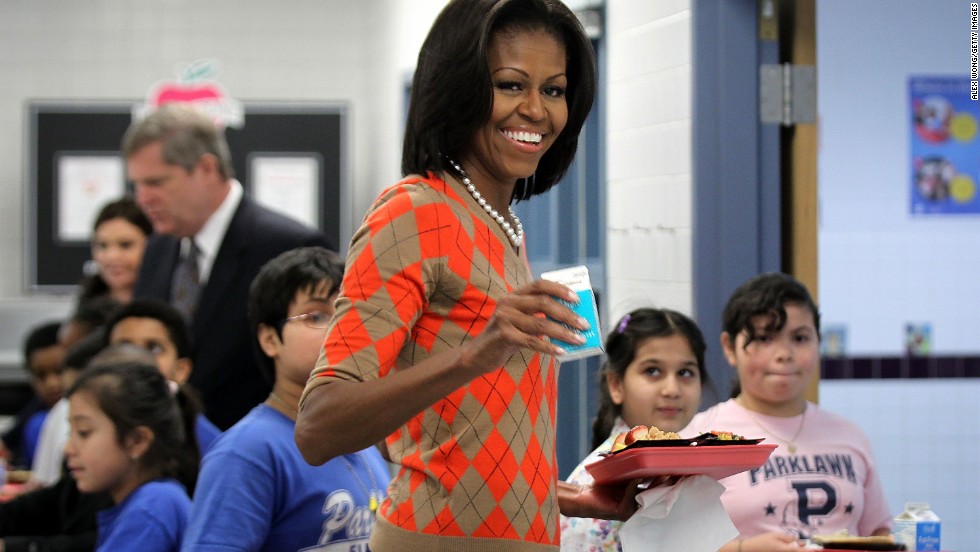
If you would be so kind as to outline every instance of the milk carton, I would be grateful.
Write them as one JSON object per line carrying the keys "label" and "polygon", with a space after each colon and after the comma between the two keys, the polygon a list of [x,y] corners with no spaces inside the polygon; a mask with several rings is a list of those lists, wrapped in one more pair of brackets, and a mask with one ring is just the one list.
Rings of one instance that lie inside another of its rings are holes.
{"label": "milk carton", "polygon": [[563,304],[585,319],[591,327],[587,330],[580,332],[586,340],[583,344],[574,344],[555,339],[550,340],[565,350],[566,354],[558,357],[559,361],[564,361],[602,354],[602,344],[599,326],[597,305],[591,284],[587,266],[582,265],[543,273],[540,277],[544,279],[557,282],[567,286],[578,295],[579,302],[574,304],[570,302],[561,300]]}
{"label": "milk carton", "polygon": [[896,542],[904,544],[909,551],[940,551],[940,542],[941,524],[940,519],[930,508],[929,503],[917,502],[907,502],[905,506],[905,510],[894,519],[893,526],[893,534]]}

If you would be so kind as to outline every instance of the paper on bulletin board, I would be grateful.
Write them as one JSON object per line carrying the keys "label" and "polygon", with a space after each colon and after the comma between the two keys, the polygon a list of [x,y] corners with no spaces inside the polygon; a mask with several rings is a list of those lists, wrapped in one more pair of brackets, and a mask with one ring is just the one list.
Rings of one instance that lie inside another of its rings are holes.
{"label": "paper on bulletin board", "polygon": [[252,154],[250,158],[250,183],[253,197],[258,203],[315,228],[321,228],[319,217],[320,207],[319,183],[320,179],[320,159],[314,155],[292,155],[286,156],[258,155]]}
{"label": "paper on bulletin board", "polygon": [[59,241],[66,242],[79,241],[86,242],[90,240],[94,221],[102,207],[107,203],[123,196],[125,192],[124,162],[119,155],[84,155],[58,154],[56,158],[57,182],[57,227],[55,233]]}
{"label": "paper on bulletin board", "polygon": [[966,214],[980,213],[980,198],[977,194],[977,186],[980,181],[980,142],[978,138],[978,122],[980,118],[980,103],[971,99],[970,80],[966,74],[962,77],[911,77],[909,81],[909,99],[911,130],[911,213],[917,215]]}

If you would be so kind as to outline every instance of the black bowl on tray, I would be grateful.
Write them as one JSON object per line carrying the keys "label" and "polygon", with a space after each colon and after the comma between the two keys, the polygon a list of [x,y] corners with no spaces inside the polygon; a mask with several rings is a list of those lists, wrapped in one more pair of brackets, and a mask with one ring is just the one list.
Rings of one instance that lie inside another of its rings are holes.
{"label": "black bowl on tray", "polygon": [[725,439],[721,438],[715,433],[707,432],[699,435],[693,438],[681,439],[640,439],[633,442],[618,450],[609,452],[601,453],[602,456],[611,456],[629,450],[654,447],[658,448],[673,447],[714,446],[755,445],[765,440],[761,438],[753,439],[748,439],[741,437],[734,439]]}
{"label": "black bowl on tray", "polygon": [[705,432],[690,440],[692,446],[719,446],[742,445],[750,445],[757,444],[763,441],[763,438],[758,438],[752,439],[741,437],[734,439],[724,439],[715,434],[710,432]]}

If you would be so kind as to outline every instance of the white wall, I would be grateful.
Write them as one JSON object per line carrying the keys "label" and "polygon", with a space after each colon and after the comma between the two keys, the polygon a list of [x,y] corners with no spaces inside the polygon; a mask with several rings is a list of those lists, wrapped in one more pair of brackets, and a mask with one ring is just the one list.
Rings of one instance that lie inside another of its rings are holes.
{"label": "white wall", "polygon": [[607,214],[607,273],[609,320],[615,320],[637,306],[660,306],[691,314],[693,306],[692,281],[691,74],[692,32],[690,0],[651,1],[645,0],[610,0],[607,4],[608,63],[606,160]]}
{"label": "white wall", "polygon": [[[909,214],[910,121],[907,78],[911,75],[969,75],[969,0],[882,2],[878,0],[820,0],[817,6],[818,107],[820,116],[819,187],[819,294],[824,324],[847,323],[849,352],[856,355],[902,355],[903,324],[908,321],[932,321],[934,351],[944,354],[977,354],[980,344],[980,216],[913,218]],[[872,440],[890,506],[898,514],[906,501],[927,500],[943,521],[943,549],[964,551],[977,549],[975,531],[980,502],[980,485],[974,460],[980,455],[979,379],[956,380],[886,380],[824,381],[820,387],[821,404],[858,422]]]}
{"label": "white wall", "polygon": [[942,521],[942,549],[963,552],[976,551],[976,524],[980,510],[980,474],[975,465],[980,452],[980,434],[976,422],[980,417],[980,403],[976,400],[980,387],[975,380],[934,379],[930,380],[884,380],[824,381],[820,387],[821,406],[846,416],[866,431],[874,450],[886,497],[894,514],[900,513],[908,501],[927,501]]}
{"label": "white wall", "polygon": [[908,76],[968,76],[970,59],[970,1],[952,0],[884,3],[878,0],[822,0],[817,5],[818,106],[820,115],[819,188],[819,295],[826,325],[846,323],[849,355],[902,355],[905,322],[932,322],[933,351],[944,354],[977,354],[980,342],[980,215],[910,216],[910,116],[908,94]]}

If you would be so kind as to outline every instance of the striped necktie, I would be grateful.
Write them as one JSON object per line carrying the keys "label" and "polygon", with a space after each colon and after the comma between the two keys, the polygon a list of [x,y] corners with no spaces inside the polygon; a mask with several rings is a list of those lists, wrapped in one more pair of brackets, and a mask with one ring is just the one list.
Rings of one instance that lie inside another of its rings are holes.
{"label": "striped necktie", "polygon": [[171,291],[171,304],[184,315],[185,319],[189,324],[193,319],[200,290],[200,284],[198,258],[200,251],[195,242],[191,238],[190,246],[180,257],[174,270]]}

